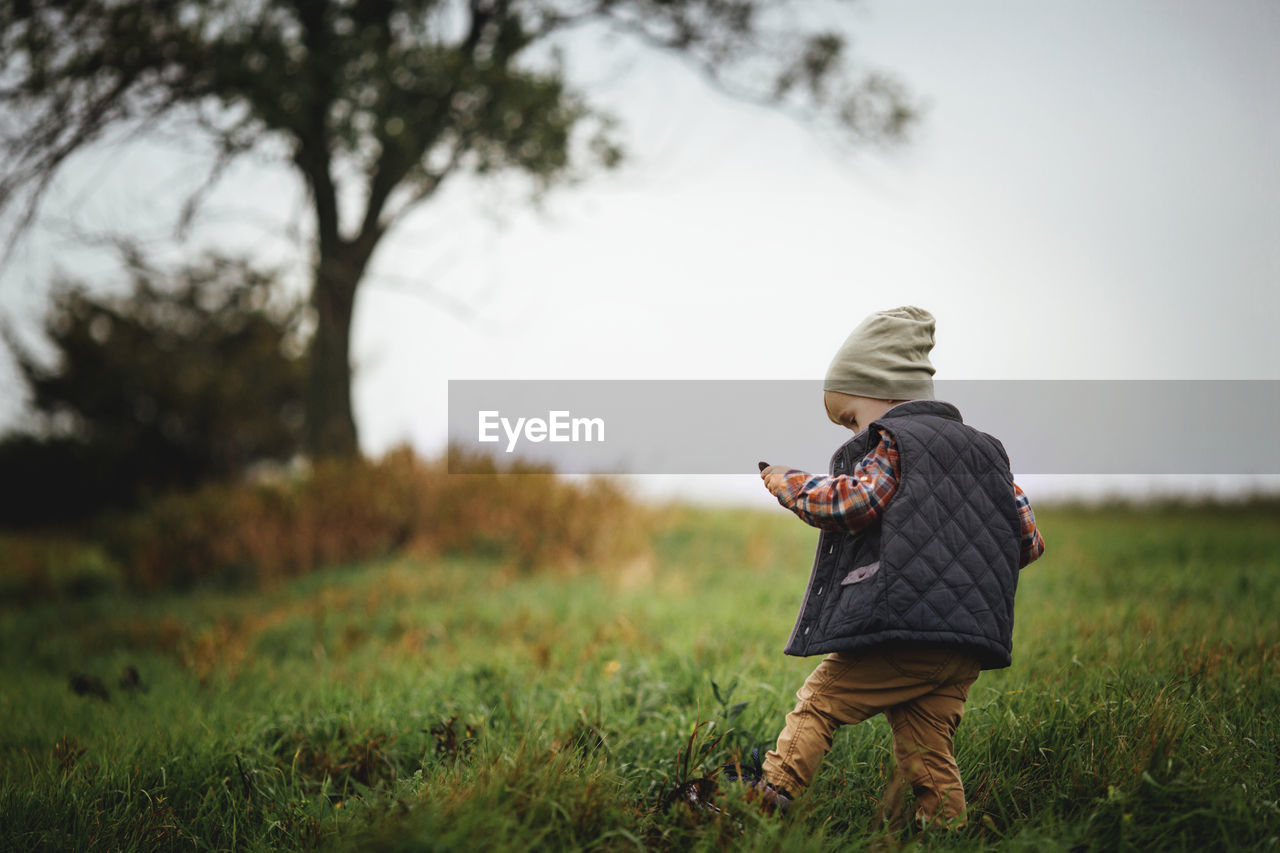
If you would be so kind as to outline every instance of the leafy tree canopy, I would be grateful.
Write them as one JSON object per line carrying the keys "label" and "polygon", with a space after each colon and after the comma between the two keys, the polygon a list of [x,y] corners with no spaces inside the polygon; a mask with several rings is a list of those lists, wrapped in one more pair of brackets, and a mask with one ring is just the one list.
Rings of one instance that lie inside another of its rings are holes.
{"label": "leafy tree canopy", "polygon": [[[686,59],[727,92],[842,129],[860,144],[901,141],[915,116],[903,90],[890,76],[852,70],[845,38],[836,30],[805,25],[819,5],[811,0],[311,0],[0,0],[0,208],[14,211],[21,226],[32,222],[43,194],[68,158],[116,131],[147,132],[163,118],[191,123],[214,141],[218,153],[202,186],[186,200],[179,226],[188,225],[208,191],[237,157],[257,148],[280,152],[308,187],[314,237],[312,303],[316,319],[306,403],[309,447],[317,454],[350,454],[357,449],[350,395],[349,331],[355,295],[375,248],[404,213],[430,198],[452,174],[517,170],[547,187],[585,167],[617,164],[622,148],[609,120],[570,85],[553,51],[533,48],[564,45],[557,36],[574,28],[609,28]],[[358,210],[338,203],[359,198]]]}

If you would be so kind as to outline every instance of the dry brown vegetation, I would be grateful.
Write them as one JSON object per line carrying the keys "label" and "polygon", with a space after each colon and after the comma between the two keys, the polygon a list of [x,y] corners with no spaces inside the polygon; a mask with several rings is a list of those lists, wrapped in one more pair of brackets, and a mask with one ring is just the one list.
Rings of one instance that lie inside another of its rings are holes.
{"label": "dry brown vegetation", "polygon": [[376,460],[324,461],[301,473],[251,481],[210,485],[193,492],[161,496],[139,511],[102,518],[76,535],[10,536],[0,540],[0,589],[26,600],[80,594],[119,585],[139,590],[181,589],[211,582],[268,586],[321,568],[400,553],[425,558],[462,553],[508,561],[514,573],[555,566],[559,572],[602,560],[633,563],[646,551],[645,515],[613,481],[598,478],[575,483],[536,467],[517,465],[500,468],[489,458],[454,455],[426,461],[400,448]]}

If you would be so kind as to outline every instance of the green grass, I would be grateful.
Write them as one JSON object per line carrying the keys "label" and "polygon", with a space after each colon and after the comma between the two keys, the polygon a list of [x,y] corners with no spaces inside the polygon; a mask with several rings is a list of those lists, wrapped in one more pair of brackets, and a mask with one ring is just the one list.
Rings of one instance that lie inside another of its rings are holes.
{"label": "green grass", "polygon": [[[983,674],[972,690],[956,745],[972,811],[967,829],[888,836],[875,822],[877,801],[892,766],[888,729],[882,717],[840,732],[818,781],[784,821],[762,816],[727,792],[732,818],[715,819],[663,801],[677,785],[754,746],[769,746],[814,660],[781,655],[808,572],[814,532],[785,514],[687,510],[673,513],[655,534],[652,559],[567,573],[525,573],[499,562],[473,559],[402,560],[323,571],[264,593],[209,592],[131,600],[115,596],[0,609],[0,844],[18,850],[397,849],[642,849],[844,850],[896,844],[924,849],[1280,849],[1280,508],[1262,503],[1248,508],[1041,511],[1049,551],[1021,577],[1013,668]],[[101,677],[111,701],[74,694],[67,683],[72,672]],[[129,693],[116,682],[128,665],[136,666],[149,690]]]}

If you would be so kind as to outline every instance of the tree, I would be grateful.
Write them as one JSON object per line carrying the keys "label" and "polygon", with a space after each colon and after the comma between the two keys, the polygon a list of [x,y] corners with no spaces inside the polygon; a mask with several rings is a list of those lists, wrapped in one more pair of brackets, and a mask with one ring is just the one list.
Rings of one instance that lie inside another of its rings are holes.
{"label": "tree", "polygon": [[[358,448],[351,405],[350,326],[357,290],[376,249],[406,211],[431,198],[453,174],[516,170],[547,187],[589,166],[614,166],[622,153],[606,115],[588,105],[567,80],[549,45],[570,28],[604,26],[685,58],[725,91],[842,128],[857,142],[894,142],[902,139],[914,116],[901,87],[885,74],[852,72],[843,36],[794,24],[801,8],[813,8],[809,0],[333,0],[0,0],[3,123],[0,208],[16,211],[22,228],[32,223],[43,194],[68,158],[120,127],[145,132],[163,119],[192,122],[215,142],[218,153],[201,188],[187,199],[179,228],[187,226],[207,192],[236,158],[274,142],[308,188],[314,237],[311,305],[316,319],[306,403],[309,449],[315,454],[354,454]],[[362,209],[344,217],[339,200],[359,196]]]}
{"label": "tree", "polygon": [[272,276],[255,271],[242,262],[215,256],[166,276],[147,266],[135,252],[125,255],[132,282],[127,295],[93,297],[81,283],[61,283],[46,319],[45,333],[55,352],[52,361],[36,358],[8,332],[4,334],[30,390],[35,417],[29,433],[10,436],[0,444],[0,519],[9,524],[62,522],[84,517],[105,507],[130,505],[146,495],[236,475],[256,461],[286,461],[302,449],[305,366],[301,302],[284,300]]}

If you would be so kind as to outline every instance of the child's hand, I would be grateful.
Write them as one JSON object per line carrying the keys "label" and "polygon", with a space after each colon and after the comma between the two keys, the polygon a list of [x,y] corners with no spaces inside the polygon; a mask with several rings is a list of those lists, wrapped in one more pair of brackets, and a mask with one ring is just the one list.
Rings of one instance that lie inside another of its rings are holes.
{"label": "child's hand", "polygon": [[775,465],[771,465],[761,469],[760,475],[764,482],[766,489],[776,497],[785,491],[785,476],[788,470],[790,470],[787,466]]}

